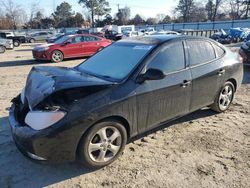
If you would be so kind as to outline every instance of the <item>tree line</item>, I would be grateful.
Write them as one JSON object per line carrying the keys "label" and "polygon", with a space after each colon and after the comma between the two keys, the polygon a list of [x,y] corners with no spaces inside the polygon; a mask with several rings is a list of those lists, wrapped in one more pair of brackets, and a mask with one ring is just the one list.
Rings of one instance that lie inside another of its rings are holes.
{"label": "tree line", "polygon": [[172,15],[163,14],[159,14],[154,17],[145,18],[137,13],[133,18],[131,15],[131,11],[130,7],[126,6],[123,8],[119,8],[116,14],[111,15],[111,10],[109,2],[106,0],[78,0],[79,6],[83,7],[85,11],[82,13],[74,12],[71,5],[65,1],[56,7],[53,13],[49,16],[44,16],[44,9],[39,7],[39,1],[35,0],[30,6],[28,11],[24,11],[23,7],[15,3],[11,0],[0,0],[0,29],[18,29],[16,28],[35,29],[62,28],[69,27],[102,27],[109,24],[122,25],[132,24],[135,25],[143,25],[145,24],[149,25],[166,23],[195,22],[201,22],[214,21],[238,19],[245,19],[249,18],[250,10],[250,0],[183,0],[179,0],[178,4],[172,11]]}

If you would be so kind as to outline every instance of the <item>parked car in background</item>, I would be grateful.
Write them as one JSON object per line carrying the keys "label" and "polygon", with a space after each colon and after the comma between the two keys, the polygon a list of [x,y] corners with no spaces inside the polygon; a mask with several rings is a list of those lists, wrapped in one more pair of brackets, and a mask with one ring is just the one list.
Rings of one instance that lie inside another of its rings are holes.
{"label": "parked car in background", "polygon": [[8,37],[14,37],[15,36],[13,32],[5,32],[7,38]]}
{"label": "parked car in background", "polygon": [[49,43],[53,43],[57,40],[63,37],[65,34],[61,33],[57,33],[59,34],[53,35],[53,36],[46,39],[46,42]]}
{"label": "parked car in background", "polygon": [[131,37],[144,36],[144,33],[143,33],[139,31],[124,31],[123,33],[125,37]]}
{"label": "parked car in background", "polygon": [[80,29],[76,31],[76,34],[90,34],[90,30],[88,29]]}
{"label": "parked car in background", "polygon": [[123,38],[123,34],[121,33],[116,32],[118,31],[112,30],[108,30],[108,29],[104,31],[104,37],[107,39],[115,41],[121,40]]}
{"label": "parked car in background", "polygon": [[210,38],[222,44],[231,44],[233,42],[233,38],[229,35],[222,29],[221,30],[213,34]]}
{"label": "parked car in background", "polygon": [[0,32],[0,38],[9,39],[13,40],[13,44],[15,48],[16,47],[20,46],[21,43],[25,43],[26,39],[24,36],[9,36],[11,35],[4,33],[6,32]]}
{"label": "parked car in background", "polygon": [[46,39],[52,37],[53,35],[53,33],[51,32],[37,32],[39,33],[34,33],[29,36],[26,38],[27,42],[32,43],[39,41],[46,41]]}
{"label": "parked car in background", "polygon": [[169,121],[208,106],[216,112],[225,112],[230,106],[234,98],[235,93],[241,84],[243,76],[243,67],[238,53],[233,52],[216,42],[206,38],[170,35],[155,36],[126,39],[114,43],[79,65],[73,68],[65,67],[33,67],[26,81],[26,85],[20,94],[12,100],[13,104],[10,109],[9,118],[13,137],[18,148],[26,155],[33,159],[43,161],[72,161],[78,159],[86,166],[90,168],[101,168],[115,161],[121,154],[128,140]]}
{"label": "parked car in background", "polygon": [[241,45],[240,50],[239,52],[243,59],[244,59],[245,65],[250,65],[250,41],[246,41],[248,42],[245,42]]}
{"label": "parked car in background", "polygon": [[245,40],[250,32],[250,30],[247,28],[230,28],[228,32],[228,34],[232,39],[233,42],[240,42]]}
{"label": "parked car in background", "polygon": [[105,33],[103,32],[92,32],[91,35],[95,35],[99,37],[105,38]]}
{"label": "parked car in background", "polygon": [[155,32],[156,32],[154,28],[153,27],[149,27],[145,29],[142,29],[138,30],[146,35],[150,35]]}
{"label": "parked car in background", "polygon": [[155,32],[150,35],[179,35],[181,34],[175,31],[171,31],[163,30],[161,31]]}
{"label": "parked car in background", "polygon": [[0,53],[5,53],[6,49],[13,49],[14,48],[13,44],[13,40],[12,39],[8,39],[2,38],[0,36]]}
{"label": "parked car in background", "polygon": [[38,46],[33,49],[33,57],[37,60],[50,60],[53,62],[59,62],[65,60],[63,59],[71,58],[89,56],[91,56],[102,49],[111,44],[111,41],[106,39],[102,38],[92,35],[86,35],[80,34],[82,35],[76,34],[78,35],[65,35],[61,38],[53,42],[55,43]]}

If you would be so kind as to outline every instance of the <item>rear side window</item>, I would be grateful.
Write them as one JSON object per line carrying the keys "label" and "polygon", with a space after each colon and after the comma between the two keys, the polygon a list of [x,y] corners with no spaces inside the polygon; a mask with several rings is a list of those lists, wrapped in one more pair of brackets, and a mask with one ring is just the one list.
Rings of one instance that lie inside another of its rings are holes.
{"label": "rear side window", "polygon": [[177,71],[185,68],[185,57],[184,53],[183,44],[182,42],[174,42],[176,43],[169,44],[161,49],[153,58],[147,67],[147,69],[151,68],[155,69],[159,69],[166,73]]}
{"label": "rear side window", "polygon": [[95,41],[100,40],[98,38],[90,36],[84,36],[84,41],[87,42]]}
{"label": "rear side window", "polygon": [[210,42],[201,40],[188,40],[187,43],[188,48],[189,52],[189,58],[191,66],[193,65],[197,65],[208,62],[216,58],[215,52],[213,47]]}
{"label": "rear side window", "polygon": [[225,53],[224,49],[223,49],[217,45],[215,44],[213,44],[216,54],[217,57],[219,57],[223,56],[224,52]]}

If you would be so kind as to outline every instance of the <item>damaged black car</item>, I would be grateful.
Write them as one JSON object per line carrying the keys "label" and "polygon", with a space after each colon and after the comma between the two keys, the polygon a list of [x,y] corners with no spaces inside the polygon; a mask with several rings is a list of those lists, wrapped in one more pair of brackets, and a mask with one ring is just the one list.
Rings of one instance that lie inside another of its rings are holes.
{"label": "damaged black car", "polygon": [[243,75],[243,67],[239,55],[235,53],[218,43],[210,39],[196,37],[168,35],[170,36],[151,36],[127,39],[114,43],[79,65],[73,68],[59,67],[34,67],[28,75],[26,85],[20,94],[12,100],[13,104],[10,109],[9,118],[15,143],[22,153],[32,159],[42,161],[73,161],[77,159],[89,168],[100,168],[111,163],[120,156],[126,144],[131,138],[172,120],[207,106],[218,112],[223,112],[227,110],[232,102],[236,91],[240,86]]}

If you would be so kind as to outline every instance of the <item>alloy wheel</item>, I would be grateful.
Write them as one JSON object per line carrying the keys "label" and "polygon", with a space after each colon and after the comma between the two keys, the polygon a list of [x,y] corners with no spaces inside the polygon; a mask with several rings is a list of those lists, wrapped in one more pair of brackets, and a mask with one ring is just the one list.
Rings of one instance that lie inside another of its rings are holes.
{"label": "alloy wheel", "polygon": [[0,46],[0,53],[4,53],[5,51],[5,47],[4,46]]}
{"label": "alloy wheel", "polygon": [[220,94],[219,101],[219,108],[222,110],[224,110],[228,108],[231,103],[233,99],[233,88],[229,85],[225,85],[225,86],[222,90]]}
{"label": "alloy wheel", "polygon": [[100,130],[96,132],[90,141],[88,148],[88,154],[91,159],[95,162],[100,163],[107,162],[113,159],[119,151],[122,145],[122,137],[120,131],[115,127],[111,126],[107,126],[100,129]]}
{"label": "alloy wheel", "polygon": [[52,60],[55,62],[59,62],[63,60],[63,56],[61,52],[60,51],[57,51],[53,52],[52,56]]}

